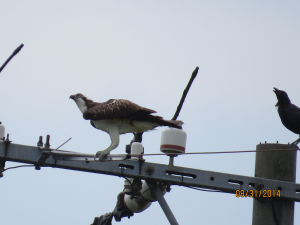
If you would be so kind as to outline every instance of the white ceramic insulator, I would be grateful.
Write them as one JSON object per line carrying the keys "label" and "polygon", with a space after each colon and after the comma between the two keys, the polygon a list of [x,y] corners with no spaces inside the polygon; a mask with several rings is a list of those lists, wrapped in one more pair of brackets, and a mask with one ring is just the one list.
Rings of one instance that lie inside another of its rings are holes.
{"label": "white ceramic insulator", "polygon": [[[124,202],[127,208],[133,212],[137,212],[135,213],[141,212],[148,208],[151,204],[152,202],[157,201],[157,197],[156,199],[155,195],[148,186],[146,182],[144,181],[142,181],[143,183],[141,191],[141,196],[137,198],[131,198],[131,196],[126,194],[124,196]],[[164,196],[166,192],[165,188],[162,193]]]}
{"label": "white ceramic insulator", "polygon": [[124,202],[127,208],[133,212],[138,213],[143,211],[149,207],[152,203],[152,202],[147,201],[141,197],[137,198],[131,198],[131,196],[125,194],[124,197]]}
{"label": "white ceramic insulator", "polygon": [[[154,202],[152,201],[157,201],[157,199],[155,195],[148,186],[146,182],[143,181],[143,185],[142,187],[141,194],[143,198],[144,199],[148,201]],[[166,192],[165,188],[162,193],[164,196]]]}
{"label": "white ceramic insulator", "polygon": [[5,126],[1,124],[0,125],[0,139],[1,137],[0,141],[4,141],[2,140],[5,136]]}
{"label": "white ceramic insulator", "polygon": [[161,142],[160,148],[161,152],[163,152],[167,154],[170,153],[185,153],[186,143],[187,136],[186,132],[180,129],[174,128],[168,128],[162,131]]}
{"label": "white ceramic insulator", "polygon": [[131,146],[131,154],[134,156],[131,156],[131,159],[134,160],[138,160],[140,155],[142,155],[143,151],[143,145],[141,143],[137,142],[133,142]]}

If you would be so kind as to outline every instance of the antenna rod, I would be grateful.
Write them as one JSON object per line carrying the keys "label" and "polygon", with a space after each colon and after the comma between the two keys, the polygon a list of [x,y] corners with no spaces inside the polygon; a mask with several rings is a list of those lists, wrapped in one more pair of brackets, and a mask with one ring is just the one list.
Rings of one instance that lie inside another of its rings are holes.
{"label": "antenna rod", "polygon": [[199,68],[200,67],[196,67],[192,74],[190,79],[186,87],[186,88],[183,93],[182,97],[178,106],[176,112],[173,117],[172,120],[176,120],[179,115],[180,112],[186,97],[189,90],[193,82],[193,81],[197,75]]}
{"label": "antenna rod", "polygon": [[18,48],[16,48],[9,58],[5,61],[5,63],[1,66],[0,70],[0,74],[1,72],[11,59],[21,50],[24,45],[25,44],[21,44]]}

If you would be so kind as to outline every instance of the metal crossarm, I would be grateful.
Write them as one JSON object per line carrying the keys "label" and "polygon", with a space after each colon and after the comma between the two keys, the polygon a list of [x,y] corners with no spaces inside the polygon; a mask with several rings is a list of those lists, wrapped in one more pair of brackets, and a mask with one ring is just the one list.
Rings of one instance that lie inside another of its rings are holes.
{"label": "metal crossarm", "polygon": [[[43,162],[39,161],[42,155],[42,150],[38,147],[10,143],[7,149],[7,153],[5,156],[5,146],[2,141],[0,144],[0,158],[3,158],[7,161],[26,163],[36,165],[37,163],[41,167],[50,167],[66,169],[103,174],[132,178],[139,177],[140,179],[153,180],[160,182],[166,182],[175,185],[204,188],[217,190],[228,193],[236,193],[236,190],[244,190],[245,192],[256,191],[260,194],[260,190],[272,190],[276,191],[280,190],[280,198],[292,200],[300,202],[300,184],[295,183],[259,178],[201,170],[162,164],[143,162],[145,161],[122,160],[101,162],[93,159],[92,154],[88,154],[64,151],[50,151],[50,156]],[[80,161],[75,159],[84,159]]]}

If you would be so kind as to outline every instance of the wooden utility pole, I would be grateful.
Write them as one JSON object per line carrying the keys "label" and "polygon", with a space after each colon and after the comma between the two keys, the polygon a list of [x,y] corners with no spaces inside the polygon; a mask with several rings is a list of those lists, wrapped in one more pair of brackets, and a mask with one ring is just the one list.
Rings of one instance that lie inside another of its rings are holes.
{"label": "wooden utility pole", "polygon": [[[257,145],[256,151],[255,173],[255,177],[291,182],[295,182],[296,174],[296,156],[298,147],[294,145],[278,144],[266,144]],[[283,190],[282,189],[279,184],[276,190],[266,190],[263,184],[255,184],[256,191],[263,189],[262,196],[266,192],[266,197],[254,198],[253,203],[253,216],[252,225],[293,225],[294,217],[294,201],[290,200],[283,200],[276,194]],[[276,197],[267,197],[270,192],[272,196],[275,192]],[[284,150],[278,150],[280,149],[286,149]]]}

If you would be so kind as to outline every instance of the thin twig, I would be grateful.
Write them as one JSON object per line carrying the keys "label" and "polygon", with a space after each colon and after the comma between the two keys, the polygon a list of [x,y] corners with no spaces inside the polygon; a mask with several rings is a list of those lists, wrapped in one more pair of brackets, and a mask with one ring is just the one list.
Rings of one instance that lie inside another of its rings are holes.
{"label": "thin twig", "polygon": [[180,112],[186,97],[189,90],[191,86],[193,81],[197,75],[199,68],[200,67],[196,67],[192,74],[190,79],[186,87],[186,88],[183,93],[182,97],[178,106],[176,112],[173,117],[172,120],[176,120],[179,115]]}
{"label": "thin twig", "polygon": [[24,45],[25,44],[21,44],[18,48],[17,47],[8,59],[7,59],[1,67],[0,70],[0,74],[1,72],[11,59],[21,50]]}

